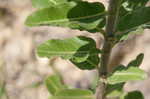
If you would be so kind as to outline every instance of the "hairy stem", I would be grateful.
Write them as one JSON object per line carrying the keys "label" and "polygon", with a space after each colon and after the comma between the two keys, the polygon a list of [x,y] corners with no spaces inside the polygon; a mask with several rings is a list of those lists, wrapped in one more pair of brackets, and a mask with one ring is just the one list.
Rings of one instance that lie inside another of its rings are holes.
{"label": "hairy stem", "polygon": [[115,42],[114,34],[116,31],[116,25],[118,20],[118,16],[120,3],[121,0],[111,0],[109,1],[108,14],[107,19],[106,30],[106,34],[104,35],[105,39],[105,40],[102,50],[103,52],[101,56],[101,63],[98,69],[99,73],[100,80],[101,80],[99,84],[98,85],[96,92],[96,99],[104,99],[106,98],[105,94],[107,85],[105,82],[107,78],[107,69],[109,62],[109,60],[111,52],[113,45],[114,40]]}

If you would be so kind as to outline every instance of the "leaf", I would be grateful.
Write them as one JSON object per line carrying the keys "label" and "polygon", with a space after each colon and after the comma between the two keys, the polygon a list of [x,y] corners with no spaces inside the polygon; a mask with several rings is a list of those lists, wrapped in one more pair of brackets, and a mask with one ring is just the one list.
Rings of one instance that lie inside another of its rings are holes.
{"label": "leaf", "polygon": [[58,92],[57,92],[55,96],[50,97],[50,99],[94,99],[94,96],[92,92],[88,90],[74,89],[64,89],[66,90],[62,90]]}
{"label": "leaf", "polygon": [[126,93],[128,94],[124,96],[124,99],[144,99],[144,98],[143,94],[139,91],[133,91],[128,93]]}
{"label": "leaf", "polygon": [[122,6],[128,11],[132,11],[140,8],[145,6],[149,0],[123,0]]}
{"label": "leaf", "polygon": [[122,1],[119,14],[119,20],[123,17],[125,17],[128,13],[132,13],[132,11],[139,9],[145,6],[146,6],[146,5],[149,0],[122,0]]}
{"label": "leaf", "polygon": [[81,36],[77,37],[75,37],[67,39],[61,40],[49,40],[46,42],[42,44],[37,48],[37,52],[40,57],[46,57],[50,58],[55,57],[60,57],[66,59],[70,59],[72,63],[73,63],[79,67],[81,69],[93,69],[97,66],[99,62],[99,58],[98,56],[99,52],[97,48],[96,49],[96,44],[94,40],[90,38]]}
{"label": "leaf", "polygon": [[138,9],[131,12],[126,15],[122,18],[120,20],[118,24],[118,29],[119,31],[123,31],[132,29],[137,28],[140,26],[141,26],[150,22],[150,13],[149,15],[150,11],[150,7],[144,7],[139,9]]}
{"label": "leaf", "polygon": [[118,83],[120,84],[108,85],[106,89],[106,94],[107,98],[116,98],[121,96],[123,92],[123,87],[125,83]]}
{"label": "leaf", "polygon": [[146,79],[147,78],[147,74],[142,70],[137,67],[131,66],[133,67],[128,67],[120,66],[110,75],[109,76],[107,80],[109,84],[115,84],[129,81],[142,80]]}
{"label": "leaf", "polygon": [[[98,65],[100,61],[99,55],[98,57],[99,52],[97,52],[96,48],[95,50],[91,50],[89,53],[89,56],[85,59],[87,60],[81,61],[77,61],[73,58],[72,60],[71,58],[71,62],[77,66],[79,68],[84,70],[85,69],[92,70],[90,69],[95,69]],[[79,59],[79,58],[78,57],[78,59]]]}
{"label": "leaf", "polygon": [[57,6],[65,3],[69,0],[32,0],[32,3],[35,8],[47,8],[53,6]]}
{"label": "leaf", "polygon": [[57,91],[59,91],[67,88],[61,83],[61,82],[60,78],[58,76],[54,75],[55,76],[51,76],[47,78],[45,82],[48,90],[52,95],[55,95]]}
{"label": "leaf", "polygon": [[95,42],[91,39],[86,37],[80,36],[78,37],[68,38],[63,40],[55,39],[49,40],[42,44],[37,48],[37,52],[40,57],[46,57],[50,58],[54,57],[58,57],[58,56],[63,58],[66,59],[70,59],[74,57],[87,56],[87,54],[88,54],[90,50],[90,46],[87,45],[91,45],[91,47],[96,47],[95,43],[94,45]]}
{"label": "leaf", "polygon": [[128,39],[130,35],[136,35],[144,33],[144,29],[141,27],[140,27],[134,31],[126,32],[128,33],[123,33],[119,35],[117,35],[118,42],[119,41],[124,41]]}
{"label": "leaf", "polygon": [[29,27],[30,26],[47,25],[54,26],[68,27],[74,29],[86,30],[89,31],[94,29],[98,27],[100,28],[104,26],[103,24],[104,19],[105,9],[104,5],[101,3],[96,2],[92,3],[84,2],[79,1],[81,2],[71,2],[65,3],[59,6],[52,7],[41,9],[35,12],[27,18],[26,23]]}
{"label": "leaf", "polygon": [[136,58],[136,59],[131,61],[128,65],[128,68],[130,66],[134,66],[139,67],[141,65],[144,58],[144,54],[142,53],[140,53]]}
{"label": "leaf", "polygon": [[4,95],[6,94],[5,89],[5,83],[4,83],[0,85],[0,99],[3,98]]}

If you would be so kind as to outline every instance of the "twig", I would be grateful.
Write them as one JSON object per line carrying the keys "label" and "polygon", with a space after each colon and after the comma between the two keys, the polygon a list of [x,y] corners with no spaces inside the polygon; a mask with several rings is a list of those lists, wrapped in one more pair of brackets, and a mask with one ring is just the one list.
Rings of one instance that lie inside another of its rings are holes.
{"label": "twig", "polygon": [[121,0],[110,0],[109,3],[108,14],[107,19],[106,30],[106,34],[103,36],[105,36],[105,40],[102,51],[103,51],[101,58],[101,63],[99,67],[99,76],[102,80],[98,85],[96,93],[96,99],[104,99],[106,98],[105,94],[107,85],[105,82],[107,78],[107,69],[109,62],[109,60],[111,52],[113,46],[113,42],[115,38],[114,35],[114,34],[116,31],[116,25],[118,20],[118,16],[120,3]]}

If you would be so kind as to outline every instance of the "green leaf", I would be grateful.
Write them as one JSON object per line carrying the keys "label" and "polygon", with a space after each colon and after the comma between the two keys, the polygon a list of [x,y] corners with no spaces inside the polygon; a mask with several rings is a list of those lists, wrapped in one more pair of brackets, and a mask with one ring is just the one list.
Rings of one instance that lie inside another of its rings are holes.
{"label": "green leaf", "polygon": [[73,63],[79,67],[81,69],[93,69],[98,65],[99,61],[99,56],[98,58],[99,51],[96,47],[96,44],[94,40],[90,38],[81,36],[77,37],[75,37],[67,39],[62,40],[52,39],[54,40],[49,40],[46,42],[42,44],[37,48],[37,52],[40,57],[46,57],[50,58],[55,57],[60,57],[66,59],[70,59],[72,63]]}
{"label": "green leaf", "polygon": [[69,38],[61,40],[59,39],[55,39],[49,40],[42,44],[37,48],[37,52],[40,57],[46,57],[50,58],[55,57],[61,57],[65,59],[70,59],[74,57],[87,57],[91,48],[95,48],[96,46],[95,41],[91,39],[86,37],[81,36],[77,37]]}
{"label": "green leaf", "polygon": [[134,91],[127,93],[124,97],[123,99],[144,99],[144,98],[143,94],[139,91]]}
{"label": "green leaf", "polygon": [[132,11],[140,8],[145,6],[149,0],[123,0],[122,5],[127,11]]}
{"label": "green leaf", "polygon": [[144,33],[144,29],[141,27],[140,27],[134,31],[130,31],[126,33],[124,33],[117,35],[117,40],[120,41],[124,41],[128,39],[130,35],[136,35]]}
{"label": "green leaf", "polygon": [[132,11],[139,9],[145,6],[149,0],[122,0],[122,1],[119,14],[119,20],[127,15],[127,14],[132,13]]}
{"label": "green leaf", "polygon": [[50,97],[50,99],[94,99],[94,96],[92,92],[88,90],[74,89],[64,89],[66,90],[62,90],[58,92],[57,92],[55,96]]}
{"label": "green leaf", "polygon": [[136,57],[137,58],[133,60],[128,64],[128,68],[130,66],[134,66],[139,67],[141,65],[144,58],[144,54],[142,53],[140,54]]}
{"label": "green leaf", "polygon": [[61,83],[61,81],[59,77],[54,75],[55,76],[51,76],[47,78],[45,82],[48,90],[52,95],[55,95],[57,91],[59,91],[67,88]]}
{"label": "green leaf", "polygon": [[0,99],[4,97],[6,93],[5,86],[7,85],[4,83],[2,84],[0,84]]}
{"label": "green leaf", "polygon": [[129,81],[142,80],[146,79],[147,78],[147,74],[142,70],[137,67],[131,66],[133,67],[129,66],[131,67],[120,66],[116,69],[115,70],[111,75],[110,74],[107,80],[109,84],[115,84]]}
{"label": "green leaf", "polygon": [[32,0],[32,3],[35,8],[47,8],[53,6],[57,6],[65,3],[69,0]]}
{"label": "green leaf", "polygon": [[121,96],[123,92],[123,89],[124,83],[118,83],[120,84],[108,85],[106,89],[106,94],[107,98],[116,98]]}
{"label": "green leaf", "polygon": [[122,18],[120,20],[118,25],[118,29],[119,31],[123,31],[132,29],[137,28],[140,26],[141,26],[150,22],[150,13],[149,15],[150,11],[150,7],[145,7],[141,8],[137,10],[131,12],[126,15]]}
{"label": "green leaf", "polygon": [[[81,58],[80,61],[78,61],[73,58],[72,60],[71,58],[71,62],[77,66],[79,68],[84,70],[85,69],[92,70],[90,69],[95,69],[98,65],[100,61],[100,59],[98,55],[100,53],[96,50],[98,49],[93,49],[89,52],[89,56],[86,58],[87,59],[83,61]],[[77,59],[79,60],[79,58]],[[82,60],[82,61],[81,62],[81,60]]]}
{"label": "green leaf", "polygon": [[104,20],[105,8],[103,4],[102,3],[94,2],[96,3],[80,2],[69,2],[58,6],[41,9],[35,12],[27,18],[26,23],[29,27],[30,26],[47,25],[54,26],[68,27],[74,29],[86,30],[89,31],[94,29],[98,27],[98,28],[102,28],[104,25]]}

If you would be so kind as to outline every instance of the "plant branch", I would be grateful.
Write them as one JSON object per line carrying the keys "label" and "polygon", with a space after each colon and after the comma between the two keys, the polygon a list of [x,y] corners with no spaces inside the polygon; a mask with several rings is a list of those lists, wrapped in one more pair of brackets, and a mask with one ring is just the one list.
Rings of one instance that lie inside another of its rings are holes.
{"label": "plant branch", "polygon": [[103,52],[101,56],[101,63],[99,67],[99,75],[100,79],[102,79],[98,85],[96,93],[96,99],[104,99],[106,98],[105,94],[107,85],[105,82],[107,78],[107,69],[109,62],[109,60],[112,48],[114,44],[114,38],[115,40],[114,35],[116,31],[116,26],[118,19],[118,15],[119,11],[120,3],[121,0],[111,0],[109,1],[108,14],[107,19],[106,30],[106,34],[104,35],[105,39],[105,40],[102,50]]}

